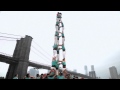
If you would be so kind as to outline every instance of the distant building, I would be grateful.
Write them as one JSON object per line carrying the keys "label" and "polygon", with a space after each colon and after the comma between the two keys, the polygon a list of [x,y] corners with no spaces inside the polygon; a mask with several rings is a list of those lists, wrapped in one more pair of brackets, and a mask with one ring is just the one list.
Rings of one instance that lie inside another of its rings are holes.
{"label": "distant building", "polygon": [[36,77],[36,74],[39,74],[39,70],[35,69],[36,68],[31,68],[29,71],[30,76]]}
{"label": "distant building", "polygon": [[86,75],[88,76],[88,69],[86,65],[84,66],[85,74]]}
{"label": "distant building", "polygon": [[94,65],[91,65],[91,71],[96,71],[94,69]]}
{"label": "distant building", "polygon": [[96,72],[95,71],[91,71],[92,73],[92,77],[95,78],[96,78]]}
{"label": "distant building", "polygon": [[90,71],[89,74],[90,77],[97,78],[96,75],[95,71]]}
{"label": "distant building", "polygon": [[89,75],[91,78],[92,76],[92,74],[90,70]]}
{"label": "distant building", "polygon": [[120,78],[120,73],[118,76],[119,80]]}
{"label": "distant building", "polygon": [[119,79],[118,73],[116,68],[117,67],[113,66],[109,68],[110,73],[111,77],[111,79]]}
{"label": "distant building", "polygon": [[94,70],[94,65],[91,65],[91,71],[89,72],[89,76],[94,78],[98,78],[96,76],[96,72]]}

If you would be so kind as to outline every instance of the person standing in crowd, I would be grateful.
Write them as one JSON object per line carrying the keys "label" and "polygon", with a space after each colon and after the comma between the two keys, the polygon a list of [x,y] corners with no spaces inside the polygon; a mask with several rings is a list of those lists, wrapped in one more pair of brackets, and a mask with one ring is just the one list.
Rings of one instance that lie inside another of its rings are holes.
{"label": "person standing in crowd", "polygon": [[41,80],[43,75],[43,74],[41,74],[40,77]]}
{"label": "person standing in crowd", "polygon": [[18,74],[15,74],[14,78],[12,79],[18,79]]}
{"label": "person standing in crowd", "polygon": [[54,79],[56,75],[56,72],[55,68],[51,68],[50,73],[49,71],[48,79]]}
{"label": "person standing in crowd", "polygon": [[65,78],[62,72],[61,71],[57,77],[59,79],[65,79]]}
{"label": "person standing in crowd", "polygon": [[40,79],[40,75],[38,73],[36,76],[36,79]]}
{"label": "person standing in crowd", "polygon": [[31,79],[30,76],[29,72],[28,75],[27,73],[25,79]]}

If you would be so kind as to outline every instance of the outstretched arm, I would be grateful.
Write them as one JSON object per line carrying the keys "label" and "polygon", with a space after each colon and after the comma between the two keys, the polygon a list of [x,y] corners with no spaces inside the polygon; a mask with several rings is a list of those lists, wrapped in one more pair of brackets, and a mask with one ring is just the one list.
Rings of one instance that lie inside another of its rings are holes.
{"label": "outstretched arm", "polygon": [[64,62],[62,61],[58,60],[60,61],[58,62]]}

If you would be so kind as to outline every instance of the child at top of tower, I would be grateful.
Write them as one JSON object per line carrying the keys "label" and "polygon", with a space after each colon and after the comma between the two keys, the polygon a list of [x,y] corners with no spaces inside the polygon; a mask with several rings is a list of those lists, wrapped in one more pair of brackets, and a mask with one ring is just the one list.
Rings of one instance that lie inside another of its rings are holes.
{"label": "child at top of tower", "polygon": [[57,15],[56,19],[57,17],[57,22],[60,22],[62,17],[62,13],[59,13],[58,11]]}
{"label": "child at top of tower", "polygon": [[57,18],[62,18],[62,13],[57,12],[59,13],[57,13]]}

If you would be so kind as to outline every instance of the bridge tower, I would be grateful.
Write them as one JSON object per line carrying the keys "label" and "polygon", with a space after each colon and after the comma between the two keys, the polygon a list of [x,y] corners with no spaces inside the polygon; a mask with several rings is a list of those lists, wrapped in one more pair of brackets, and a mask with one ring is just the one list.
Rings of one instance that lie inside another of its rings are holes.
{"label": "bridge tower", "polygon": [[6,75],[6,79],[12,79],[16,73],[17,75],[18,73],[19,79],[21,79],[27,74],[27,70],[29,63],[28,64],[29,59],[30,49],[31,47],[32,37],[26,35],[25,38],[21,38],[19,41],[18,39],[16,45],[13,55],[13,59],[19,60],[18,61],[18,63],[11,63],[9,66],[8,71]]}

